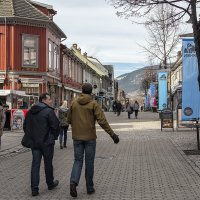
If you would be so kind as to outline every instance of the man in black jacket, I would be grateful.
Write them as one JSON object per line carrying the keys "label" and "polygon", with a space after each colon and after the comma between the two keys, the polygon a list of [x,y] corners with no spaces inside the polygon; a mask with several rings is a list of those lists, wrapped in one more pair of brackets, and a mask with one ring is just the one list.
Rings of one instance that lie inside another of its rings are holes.
{"label": "man in black jacket", "polygon": [[51,106],[52,102],[50,95],[47,93],[43,93],[39,99],[39,103],[33,106],[28,112],[25,119],[24,124],[24,132],[28,135],[29,141],[30,146],[32,151],[32,159],[31,178],[31,182],[32,196],[36,196],[39,195],[39,175],[41,160],[43,155],[45,169],[46,181],[49,190],[53,189],[58,185],[59,181],[54,179],[53,172],[53,167],[52,163],[54,151],[54,146],[55,142],[58,138],[59,132],[59,121],[55,114],[54,110]]}

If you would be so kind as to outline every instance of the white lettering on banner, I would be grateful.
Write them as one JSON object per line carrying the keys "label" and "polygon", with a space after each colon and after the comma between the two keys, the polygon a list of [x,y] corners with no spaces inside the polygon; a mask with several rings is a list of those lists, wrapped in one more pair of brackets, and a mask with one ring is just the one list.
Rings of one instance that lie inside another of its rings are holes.
{"label": "white lettering on banner", "polygon": [[0,95],[6,96],[6,95],[10,94],[10,90],[0,90]]}
{"label": "white lettering on banner", "polygon": [[36,87],[34,88],[39,87],[39,84],[35,83],[37,84],[26,83],[21,84],[24,86],[22,87]]}

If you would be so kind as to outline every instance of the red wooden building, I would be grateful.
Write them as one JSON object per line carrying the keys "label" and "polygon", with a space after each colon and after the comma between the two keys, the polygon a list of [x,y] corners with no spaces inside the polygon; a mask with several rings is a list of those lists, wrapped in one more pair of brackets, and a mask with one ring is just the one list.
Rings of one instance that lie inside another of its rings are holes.
{"label": "red wooden building", "polygon": [[16,107],[18,98],[23,98],[26,102],[28,97],[30,100],[30,95],[38,95],[43,92],[50,92],[55,106],[60,105],[62,89],[60,69],[60,48],[61,40],[66,39],[66,36],[60,28],[53,22],[53,17],[56,13],[52,6],[32,1],[24,0],[8,0],[4,1],[0,1],[0,95],[3,101],[7,103],[11,107]]}

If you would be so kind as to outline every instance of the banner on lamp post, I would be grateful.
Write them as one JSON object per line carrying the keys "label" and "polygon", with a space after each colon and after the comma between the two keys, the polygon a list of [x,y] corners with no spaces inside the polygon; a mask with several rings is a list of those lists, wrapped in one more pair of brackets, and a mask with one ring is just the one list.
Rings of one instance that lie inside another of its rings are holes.
{"label": "banner on lamp post", "polygon": [[168,96],[167,91],[167,74],[168,76],[167,72],[159,72],[158,75],[158,86],[159,90],[158,88],[159,92],[158,94],[159,100],[159,110],[163,110],[163,109],[167,108],[167,94]]}
{"label": "banner on lamp post", "polygon": [[198,79],[198,66],[196,54],[195,49],[194,39],[190,38],[192,39],[183,39],[182,42],[182,120],[185,121],[193,120],[198,119],[200,118],[200,94],[197,77]]}
{"label": "banner on lamp post", "polygon": [[156,102],[156,84],[155,83],[151,83],[150,86],[149,90],[150,88],[150,103],[151,107],[157,107]]}

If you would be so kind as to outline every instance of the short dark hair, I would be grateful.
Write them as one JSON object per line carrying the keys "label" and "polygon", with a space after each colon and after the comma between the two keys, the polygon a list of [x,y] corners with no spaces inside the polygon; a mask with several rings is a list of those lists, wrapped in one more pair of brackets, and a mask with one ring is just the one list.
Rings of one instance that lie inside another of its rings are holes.
{"label": "short dark hair", "polygon": [[48,93],[42,93],[39,97],[39,102],[42,102],[42,100],[46,100],[48,95],[50,98],[50,94]]}
{"label": "short dark hair", "polygon": [[90,83],[84,83],[82,86],[82,93],[87,94],[91,94],[92,92],[93,87],[92,86]]}

